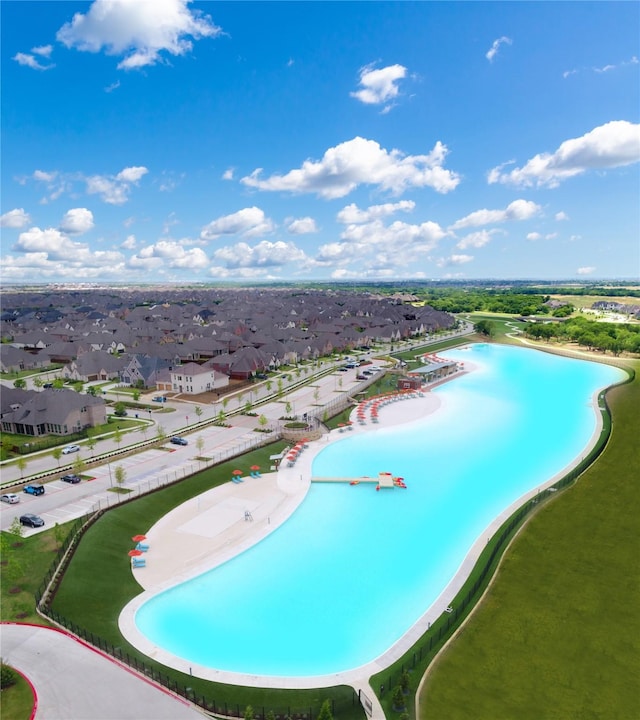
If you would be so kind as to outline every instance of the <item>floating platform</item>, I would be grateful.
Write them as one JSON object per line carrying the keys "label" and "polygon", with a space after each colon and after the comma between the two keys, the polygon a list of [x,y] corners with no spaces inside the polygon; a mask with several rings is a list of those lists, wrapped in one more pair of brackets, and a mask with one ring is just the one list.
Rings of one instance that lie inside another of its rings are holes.
{"label": "floating platform", "polygon": [[353,477],[337,476],[313,476],[310,482],[337,482],[348,483],[352,485],[356,485],[362,483],[375,483],[378,489],[384,487],[406,487],[403,478],[395,477],[389,472],[381,472],[376,477],[366,476]]}

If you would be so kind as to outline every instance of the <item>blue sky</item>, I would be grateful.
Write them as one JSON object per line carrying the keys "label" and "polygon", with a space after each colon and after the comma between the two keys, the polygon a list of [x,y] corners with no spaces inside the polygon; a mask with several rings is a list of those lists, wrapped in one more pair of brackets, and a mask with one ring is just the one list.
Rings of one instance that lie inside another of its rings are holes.
{"label": "blue sky", "polygon": [[640,277],[640,4],[633,2],[432,2],[189,2],[185,0],[1,1],[2,18],[2,232],[2,282],[175,282],[523,278],[591,280]]}

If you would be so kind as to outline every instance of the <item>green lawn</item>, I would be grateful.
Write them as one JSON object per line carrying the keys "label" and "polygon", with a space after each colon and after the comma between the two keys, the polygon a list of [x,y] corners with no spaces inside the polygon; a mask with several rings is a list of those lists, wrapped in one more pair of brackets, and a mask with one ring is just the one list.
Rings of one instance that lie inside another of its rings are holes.
{"label": "green lawn", "polygon": [[496,579],[470,621],[433,666],[420,697],[420,719],[455,720],[566,718],[620,720],[640,717],[640,583],[638,519],[640,512],[640,456],[638,451],[640,392],[640,378],[613,390],[608,395],[613,417],[613,429],[609,444],[596,463],[579,480],[576,485],[534,515],[506,553]]}

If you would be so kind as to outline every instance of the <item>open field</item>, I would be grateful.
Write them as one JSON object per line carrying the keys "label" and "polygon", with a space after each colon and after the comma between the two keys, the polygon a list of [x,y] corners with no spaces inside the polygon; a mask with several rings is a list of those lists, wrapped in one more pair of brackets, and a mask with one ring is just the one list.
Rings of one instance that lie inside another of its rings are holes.
{"label": "open field", "polygon": [[578,308],[591,308],[594,302],[613,302],[640,307],[640,298],[631,296],[619,297],[598,296],[588,295],[572,295],[550,294],[551,299],[569,303]]}
{"label": "open field", "polygon": [[[493,584],[466,625],[431,668],[420,696],[420,719],[477,720],[512,717],[521,720],[545,718],[625,718],[640,717],[640,572],[637,560],[640,547],[636,523],[640,507],[636,478],[640,476],[640,463],[636,439],[640,430],[637,408],[640,404],[640,379],[612,390],[608,396],[613,416],[613,432],[605,452],[572,488],[532,517],[506,553]],[[640,362],[633,361],[637,373]]]}

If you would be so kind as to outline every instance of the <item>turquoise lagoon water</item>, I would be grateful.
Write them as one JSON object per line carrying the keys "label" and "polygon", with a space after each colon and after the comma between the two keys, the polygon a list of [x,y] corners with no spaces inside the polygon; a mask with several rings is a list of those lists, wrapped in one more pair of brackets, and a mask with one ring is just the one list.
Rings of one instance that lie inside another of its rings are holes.
{"label": "turquoise lagoon water", "polygon": [[446,357],[476,365],[477,369],[436,389],[444,404],[436,413],[409,424],[385,429],[383,422],[370,432],[349,434],[321,451],[313,462],[313,475],[372,476],[383,470],[404,477],[408,488],[376,492],[374,484],[313,484],[301,506],[282,526],[252,548],[219,567],[151,599],[136,612],[136,626],[150,641],[188,662],[222,670],[268,676],[316,676],[353,669],[377,658],[399,640],[430,606],[450,582],[475,541],[501,512],[529,491],[546,482],[584,452],[597,425],[591,401],[594,392],[625,377],[617,368],[519,348],[483,344],[444,353]]}

